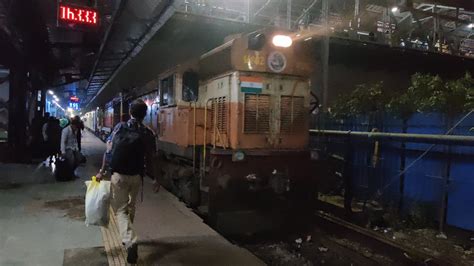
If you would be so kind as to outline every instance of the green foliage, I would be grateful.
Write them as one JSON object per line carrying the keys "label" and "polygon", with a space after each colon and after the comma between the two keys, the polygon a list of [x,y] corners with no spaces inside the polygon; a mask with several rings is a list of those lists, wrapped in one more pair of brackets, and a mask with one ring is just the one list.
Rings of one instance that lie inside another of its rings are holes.
{"label": "green foliage", "polygon": [[364,84],[358,85],[352,94],[351,100],[349,101],[349,105],[353,114],[365,114],[378,111],[383,109],[388,100],[386,93],[383,90],[383,82],[372,84]]}
{"label": "green foliage", "polygon": [[365,84],[357,85],[355,90],[350,94],[342,95],[338,98],[330,109],[331,114],[335,117],[341,118],[353,115],[363,114],[367,114],[379,111],[384,109],[386,105],[390,98],[388,97],[383,88],[383,82],[379,82],[374,84]]}
{"label": "green foliage", "polygon": [[348,94],[343,94],[342,96],[341,94],[329,109],[329,112],[331,116],[337,119],[342,119],[350,117],[351,113],[351,109],[348,103],[350,99],[350,95]]}
{"label": "green foliage", "polygon": [[467,97],[465,105],[465,110],[468,111],[473,110],[474,108],[474,78],[468,73],[466,73],[465,77],[459,81],[466,87],[467,93]]}
{"label": "green foliage", "polygon": [[416,112],[438,112],[445,113],[451,116],[474,109],[474,80],[468,72],[463,78],[445,82],[438,76],[417,73],[412,76],[411,81],[411,86],[403,92],[395,95],[391,95],[384,90],[382,82],[368,85],[366,84],[358,85],[352,93],[341,96],[331,107],[330,112],[334,117],[341,118],[359,114],[368,114],[379,111],[387,110],[394,115],[403,119],[407,119]]}
{"label": "green foliage", "polygon": [[414,97],[414,102],[420,112],[443,112],[449,115],[453,115],[464,112],[468,104],[468,90],[472,89],[474,82],[470,75],[468,73],[462,78],[445,82],[438,76],[434,76],[427,74],[420,74],[418,73],[412,76],[412,86],[410,86],[407,92],[411,97]]}
{"label": "green foliage", "polygon": [[437,111],[436,107],[443,104],[442,101],[441,92],[443,91],[444,85],[442,79],[438,76],[434,76],[427,74],[423,74],[417,73],[412,76],[411,81],[411,85],[407,90],[406,94],[413,99],[415,106],[417,106],[419,112],[426,112]]}
{"label": "green foliage", "polygon": [[389,103],[387,105],[387,109],[391,114],[395,115],[395,116],[405,120],[409,118],[410,116],[417,112],[417,106],[413,96],[411,93],[407,92],[398,95],[391,99]]}

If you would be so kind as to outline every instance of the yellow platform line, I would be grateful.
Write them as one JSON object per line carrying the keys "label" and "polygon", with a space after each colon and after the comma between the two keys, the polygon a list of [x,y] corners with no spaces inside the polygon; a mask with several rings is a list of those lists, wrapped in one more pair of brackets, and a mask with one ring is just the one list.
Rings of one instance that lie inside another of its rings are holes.
{"label": "yellow platform line", "polygon": [[101,227],[101,231],[104,245],[105,250],[107,255],[108,265],[115,265],[115,261],[113,256],[112,254],[110,241],[106,227]]}
{"label": "yellow platform line", "polygon": [[118,266],[127,265],[126,258],[126,251],[122,244],[117,222],[115,215],[111,207],[109,211],[110,213],[110,218],[109,223],[107,227],[101,227],[101,231],[104,245],[106,252],[109,266]]}

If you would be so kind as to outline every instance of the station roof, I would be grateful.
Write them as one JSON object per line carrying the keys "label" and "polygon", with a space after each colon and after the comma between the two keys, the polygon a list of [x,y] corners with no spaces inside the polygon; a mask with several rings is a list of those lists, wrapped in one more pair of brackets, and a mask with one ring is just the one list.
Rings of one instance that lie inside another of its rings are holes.
{"label": "station roof", "polygon": [[[321,23],[322,0],[292,0],[290,8],[285,1],[265,0],[214,0],[211,5],[199,0],[177,0],[173,1],[151,0],[144,1],[126,0],[106,0],[102,1],[80,0],[64,0],[60,2],[93,7],[101,13],[101,23],[94,31],[80,31],[57,27],[57,1],[31,0],[0,0],[0,65],[10,65],[24,63],[28,69],[37,74],[41,86],[51,87],[64,95],[75,93],[86,103],[101,104],[119,91],[143,84],[171,65],[201,54],[222,43],[225,36],[238,32],[252,31],[261,25],[282,26],[289,24],[295,28],[304,25]],[[474,22],[474,0],[405,0],[392,3],[403,3],[408,10],[402,9],[400,14],[393,14],[401,28],[405,20],[409,21],[407,31],[432,36],[433,22],[430,13],[436,5],[437,16],[442,19],[441,28],[461,38],[468,38],[472,32],[464,23]],[[354,17],[354,4],[344,0],[328,0],[331,18],[346,23]],[[360,0],[361,12],[373,11],[381,8],[387,10],[387,0]],[[372,25],[374,21],[365,21]]]}
{"label": "station roof", "polygon": [[94,99],[91,105],[98,104],[103,104],[112,98],[120,91],[132,89],[137,86],[143,85],[149,81],[156,78],[161,73],[177,64],[186,62],[191,59],[195,59],[206,52],[223,43],[224,38],[232,34],[244,32],[251,32],[260,26],[238,22],[176,12],[167,20],[146,44],[137,55],[132,58],[128,63],[121,68],[111,77],[111,81],[107,82],[104,87]]}

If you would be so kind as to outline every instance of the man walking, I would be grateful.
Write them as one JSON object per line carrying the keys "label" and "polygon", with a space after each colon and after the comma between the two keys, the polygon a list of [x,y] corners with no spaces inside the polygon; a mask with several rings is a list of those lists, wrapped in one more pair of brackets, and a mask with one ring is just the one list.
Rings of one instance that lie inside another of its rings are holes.
{"label": "man walking", "polygon": [[60,146],[62,157],[65,158],[69,169],[68,170],[70,176],[64,178],[75,178],[74,172],[79,164],[80,158],[80,154],[77,141],[77,131],[80,125],[80,121],[73,118],[70,123],[70,125],[63,129],[61,135],[61,144]]}
{"label": "man walking", "polygon": [[[145,126],[142,122],[147,112],[147,105],[141,100],[135,100],[130,107],[130,113],[131,119],[127,122],[118,124],[115,128],[112,134],[112,150],[110,166],[112,174],[111,181],[112,187],[112,198],[111,203],[116,215],[122,240],[127,250],[127,262],[132,264],[136,263],[138,258],[137,243],[137,236],[133,226],[136,199],[145,171],[145,165],[150,173],[154,175],[152,159],[156,150],[155,136],[152,131]],[[153,182],[158,187],[156,180]]]}

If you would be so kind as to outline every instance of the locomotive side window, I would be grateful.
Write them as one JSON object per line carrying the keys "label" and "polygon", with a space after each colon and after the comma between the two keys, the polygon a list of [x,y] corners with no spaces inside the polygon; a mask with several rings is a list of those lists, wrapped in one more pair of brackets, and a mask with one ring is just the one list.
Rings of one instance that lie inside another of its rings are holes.
{"label": "locomotive side window", "polygon": [[197,73],[192,71],[187,71],[183,73],[182,92],[182,100],[188,102],[195,101],[198,99],[199,83],[199,78]]}
{"label": "locomotive side window", "polygon": [[160,93],[161,97],[160,102],[160,106],[166,106],[175,104],[174,99],[174,84],[175,86],[174,79],[174,74],[165,78],[160,81]]}

